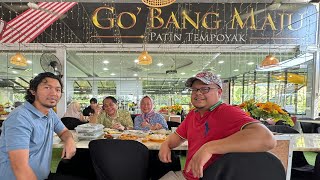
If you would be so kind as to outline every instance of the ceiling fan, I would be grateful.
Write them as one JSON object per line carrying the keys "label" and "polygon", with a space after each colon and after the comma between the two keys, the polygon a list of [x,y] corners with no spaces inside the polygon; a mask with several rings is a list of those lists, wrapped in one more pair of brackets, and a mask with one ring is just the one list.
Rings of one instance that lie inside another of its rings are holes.
{"label": "ceiling fan", "polygon": [[[257,10],[252,13],[254,14],[252,15],[256,15],[262,13],[266,11],[285,11],[287,10],[294,11],[303,7],[307,5],[308,3],[308,1],[304,3],[296,4],[298,3],[294,4],[282,3],[282,0],[273,0],[271,4],[268,6],[262,9]],[[246,19],[250,16],[253,14],[250,13],[245,13],[247,14],[240,15],[241,20],[242,19]],[[312,2],[311,0],[310,2]]]}

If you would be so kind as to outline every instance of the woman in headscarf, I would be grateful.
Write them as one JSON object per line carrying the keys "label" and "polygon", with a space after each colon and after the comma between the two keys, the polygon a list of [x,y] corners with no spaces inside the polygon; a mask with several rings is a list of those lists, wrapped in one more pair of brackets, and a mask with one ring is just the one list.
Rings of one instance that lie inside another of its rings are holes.
{"label": "woman in headscarf", "polygon": [[91,123],[98,123],[102,124],[107,128],[122,130],[132,129],[133,127],[133,123],[129,111],[123,110],[119,110],[118,108],[118,104],[117,100],[113,97],[111,96],[107,96],[103,101],[103,111],[99,112],[99,114],[94,114],[90,120]]}
{"label": "woman in headscarf", "polygon": [[81,112],[80,105],[78,102],[71,102],[68,106],[66,111],[63,117],[70,117],[79,119],[82,122],[87,122],[87,121],[84,116],[83,116]]}
{"label": "woman in headscarf", "polygon": [[134,129],[138,130],[142,130],[146,131],[151,130],[155,130],[164,129],[168,130],[168,126],[164,118],[161,114],[154,112],[153,108],[154,108],[153,100],[152,98],[148,96],[144,96],[141,100],[140,103],[140,107],[142,114],[138,116],[135,117],[134,122]]}

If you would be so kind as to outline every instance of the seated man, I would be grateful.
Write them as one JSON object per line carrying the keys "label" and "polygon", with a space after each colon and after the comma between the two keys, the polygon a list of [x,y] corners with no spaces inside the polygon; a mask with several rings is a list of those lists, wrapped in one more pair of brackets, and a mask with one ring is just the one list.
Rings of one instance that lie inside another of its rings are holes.
{"label": "seated man", "polygon": [[90,101],[90,105],[83,110],[83,116],[90,116],[94,115],[95,111],[95,109],[96,109],[98,105],[97,103],[97,99],[95,98],[91,98]]}
{"label": "seated man", "polygon": [[175,148],[186,140],[188,141],[188,150],[185,168],[182,175],[180,171],[175,173],[170,172],[161,179],[179,179],[183,178],[190,179],[200,179],[203,175],[203,171],[223,154],[233,152],[256,152],[267,151],[275,147],[276,141],[271,132],[262,124],[248,116],[240,108],[225,104],[220,100],[222,93],[222,82],[220,78],[210,72],[202,72],[193,77],[189,78],[186,82],[186,86],[191,92],[191,101],[196,109],[189,112],[185,120],[180,125],[176,131],[168,137],[166,141],[162,144],[159,153],[159,157],[161,161],[166,163],[171,162],[171,149]]}

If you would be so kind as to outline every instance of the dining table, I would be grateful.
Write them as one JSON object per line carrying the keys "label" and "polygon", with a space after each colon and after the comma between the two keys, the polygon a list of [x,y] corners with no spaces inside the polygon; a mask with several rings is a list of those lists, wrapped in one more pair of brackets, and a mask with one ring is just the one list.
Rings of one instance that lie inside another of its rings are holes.
{"label": "dining table", "polygon": [[[303,151],[316,152],[320,152],[320,134],[318,133],[302,133],[300,134],[277,134],[275,135],[276,139],[282,139],[285,137],[291,138],[292,142],[292,150],[295,151]],[[141,139],[136,140],[140,142],[143,144],[150,150],[159,150],[162,143],[163,142],[158,142],[150,141],[142,142]],[[90,140],[81,140],[76,139],[76,147],[79,148],[88,148],[88,147]],[[56,135],[54,135],[53,148],[62,148],[63,146],[63,142],[61,142],[59,137]],[[188,150],[188,144],[186,140],[184,143],[183,143],[179,146],[173,149],[174,150]],[[76,132],[72,131],[70,131],[74,134]]]}

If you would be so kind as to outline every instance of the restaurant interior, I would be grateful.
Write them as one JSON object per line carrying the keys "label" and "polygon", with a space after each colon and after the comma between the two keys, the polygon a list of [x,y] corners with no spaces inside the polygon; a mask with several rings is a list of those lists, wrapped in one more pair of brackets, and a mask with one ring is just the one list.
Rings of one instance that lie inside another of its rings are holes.
{"label": "restaurant interior", "polygon": [[[190,93],[185,85],[186,80],[202,71],[209,71],[218,75],[223,81],[223,102],[234,105],[238,105],[251,100],[264,103],[271,102],[278,105],[296,119],[310,121],[314,128],[318,127],[320,114],[320,89],[319,76],[320,72],[319,29],[319,2],[315,0],[230,0],[180,0],[172,1],[170,5],[156,6],[148,6],[144,0],[123,1],[100,0],[54,1],[36,2],[25,0],[5,0],[0,2],[0,102],[8,113],[13,110],[17,102],[23,102],[30,80],[41,72],[52,72],[63,78],[64,92],[56,108],[57,115],[62,118],[69,102],[78,101],[83,109],[88,106],[90,98],[97,98],[99,104],[107,96],[115,96],[119,102],[119,108],[129,110],[131,114],[140,114],[139,101],[145,95],[150,95],[154,100],[155,110],[160,111],[178,105],[187,113],[192,107],[190,101]],[[50,2],[60,2],[63,8],[51,9]],[[30,18],[25,11],[32,9],[40,13]],[[168,117],[176,115],[166,110]],[[34,5],[38,3],[42,3],[40,8]],[[167,1],[156,1],[161,4]]]}

